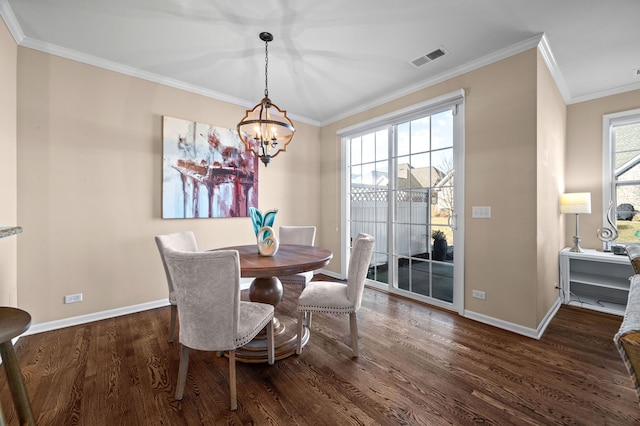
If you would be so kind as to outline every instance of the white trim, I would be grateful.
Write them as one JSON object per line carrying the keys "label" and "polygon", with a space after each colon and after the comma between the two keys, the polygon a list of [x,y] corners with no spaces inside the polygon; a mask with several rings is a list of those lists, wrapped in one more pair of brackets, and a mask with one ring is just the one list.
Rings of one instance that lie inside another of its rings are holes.
{"label": "white trim", "polygon": [[561,306],[561,301],[558,297],[536,329],[524,326],[484,315],[466,309],[463,316],[470,319],[499,328],[532,338],[539,340]]}
{"label": "white trim", "polygon": [[605,90],[581,96],[572,98],[567,104],[569,105],[588,101],[618,94],[630,92],[636,90],[640,90],[640,83],[633,83],[633,84],[622,86],[615,88]]}
{"label": "white trim", "polygon": [[543,34],[539,44],[538,49],[542,56],[563,98],[566,104],[571,98],[571,94],[565,79],[557,63],[549,45],[546,36]]}
{"label": "white trim", "polygon": [[60,329],[72,326],[80,325],[92,322],[140,312],[170,305],[168,299],[160,300],[108,310],[53,321],[41,323],[34,323],[22,336]]}
{"label": "white trim", "polygon": [[322,270],[315,271],[314,274],[323,274],[335,279],[342,280],[346,280],[347,278],[345,274],[336,273],[332,271],[321,269]]}
{"label": "white trim", "polygon": [[12,9],[8,3],[8,0],[0,0],[0,15],[5,23],[9,31],[12,35],[16,43],[16,44],[20,45],[25,38],[25,36]]}

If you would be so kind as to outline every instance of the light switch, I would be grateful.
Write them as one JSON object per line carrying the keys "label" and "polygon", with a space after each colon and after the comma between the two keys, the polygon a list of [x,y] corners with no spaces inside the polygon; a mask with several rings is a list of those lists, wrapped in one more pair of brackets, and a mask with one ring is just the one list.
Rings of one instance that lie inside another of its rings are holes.
{"label": "light switch", "polygon": [[482,218],[484,219],[491,218],[491,207],[489,206],[473,206],[472,209],[472,218]]}

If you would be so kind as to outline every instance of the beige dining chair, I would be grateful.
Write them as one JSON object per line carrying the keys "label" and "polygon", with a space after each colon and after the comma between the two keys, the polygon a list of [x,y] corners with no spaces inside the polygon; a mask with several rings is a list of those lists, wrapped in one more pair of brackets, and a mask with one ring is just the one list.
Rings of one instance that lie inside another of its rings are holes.
{"label": "beige dining chair", "polygon": [[297,321],[297,338],[296,353],[300,354],[302,350],[302,344],[303,326],[310,328],[312,312],[336,313],[349,313],[350,319],[350,329],[353,357],[358,357],[357,326],[357,320],[356,313],[360,307],[364,288],[364,282],[368,272],[375,241],[374,237],[366,234],[358,234],[353,245],[349,265],[347,283],[320,281],[313,281],[309,283],[299,296],[297,307],[298,316]]}
{"label": "beige dining chair", "polygon": [[194,232],[187,231],[155,236],[155,239],[164,268],[169,292],[169,300],[171,308],[171,316],[168,339],[171,344],[174,340],[177,316],[177,302],[173,283],[166,264],[164,253],[169,248],[177,250],[194,252],[198,251],[198,247]]}
{"label": "beige dining chair", "polygon": [[202,252],[188,252],[166,249],[165,256],[168,269],[175,287],[179,309],[179,340],[182,346],[175,398],[180,401],[183,397],[187,374],[190,350],[211,351],[219,352],[228,350],[229,368],[229,381],[231,409],[237,410],[235,350],[248,343],[262,330],[266,327],[267,341],[267,361],[271,366],[274,362],[274,337],[273,326],[274,306],[267,304],[240,300],[240,264],[238,250],[222,250]]}
{"label": "beige dining chair", "polygon": [[[279,231],[279,244],[292,244],[313,246],[315,242],[316,226],[280,226]],[[306,271],[298,274],[278,277],[283,284],[290,284],[301,285],[303,290],[313,277],[313,271]]]}

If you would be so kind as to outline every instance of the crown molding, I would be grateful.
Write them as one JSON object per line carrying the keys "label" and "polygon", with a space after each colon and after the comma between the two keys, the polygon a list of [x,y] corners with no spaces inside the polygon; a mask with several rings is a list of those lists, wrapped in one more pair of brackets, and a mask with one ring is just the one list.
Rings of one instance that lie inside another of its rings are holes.
{"label": "crown molding", "polygon": [[563,98],[566,104],[570,103],[571,99],[571,94],[565,79],[557,64],[556,60],[548,43],[546,36],[543,34],[538,45],[538,49],[542,56]]}
{"label": "crown molding", "polygon": [[640,90],[640,83],[636,83],[628,85],[619,87],[602,91],[589,94],[577,97],[571,99],[567,104],[574,104],[589,101],[596,99],[628,92],[636,90]]}
{"label": "crown molding", "polygon": [[24,32],[22,30],[13,11],[8,3],[8,0],[0,0],[0,15],[5,23],[9,31],[18,45],[22,43],[25,38]]}

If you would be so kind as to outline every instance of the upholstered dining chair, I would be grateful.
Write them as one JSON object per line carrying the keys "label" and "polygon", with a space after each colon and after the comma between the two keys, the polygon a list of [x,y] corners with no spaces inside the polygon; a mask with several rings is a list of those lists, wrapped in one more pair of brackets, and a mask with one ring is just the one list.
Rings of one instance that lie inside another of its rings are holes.
{"label": "upholstered dining chair", "polygon": [[166,249],[165,256],[167,266],[175,287],[179,311],[179,340],[182,346],[175,399],[182,400],[187,376],[190,349],[217,352],[228,351],[229,367],[229,379],[231,410],[237,410],[235,350],[248,343],[262,330],[266,328],[267,333],[267,358],[270,365],[274,364],[274,336],[273,327],[274,307],[269,304],[240,301],[240,266],[238,250],[222,250],[202,252],[188,252]]}
{"label": "upholstered dining chair", "polygon": [[335,282],[315,281],[310,282],[299,296],[297,307],[298,316],[297,323],[297,342],[296,353],[300,354],[302,350],[302,338],[304,325],[310,328],[311,324],[311,316],[313,312],[338,313],[349,313],[350,319],[350,329],[353,357],[358,357],[357,326],[357,320],[356,313],[360,307],[364,286],[364,282],[367,275],[375,241],[374,237],[366,234],[358,234],[352,248],[348,272],[347,284]]}
{"label": "upholstered dining chair", "polygon": [[[292,244],[313,246],[315,241],[316,227],[314,226],[280,226],[279,231],[279,244]],[[309,271],[293,275],[278,277],[283,284],[294,284],[301,285],[303,290],[313,277],[313,271]]]}
{"label": "upholstered dining chair", "polygon": [[197,242],[194,233],[190,231],[155,236],[155,240],[161,257],[165,272],[169,293],[169,300],[171,308],[171,319],[169,329],[168,340],[171,344],[174,340],[177,315],[177,301],[172,280],[167,268],[164,253],[169,248],[177,250],[194,252],[198,251]]}

